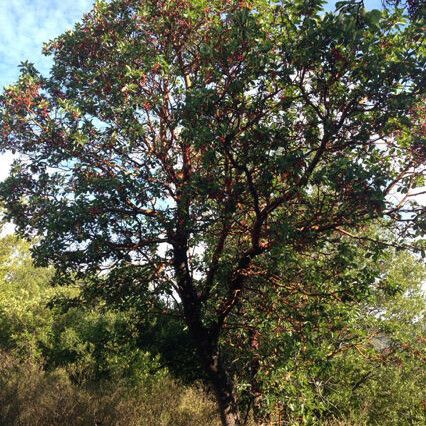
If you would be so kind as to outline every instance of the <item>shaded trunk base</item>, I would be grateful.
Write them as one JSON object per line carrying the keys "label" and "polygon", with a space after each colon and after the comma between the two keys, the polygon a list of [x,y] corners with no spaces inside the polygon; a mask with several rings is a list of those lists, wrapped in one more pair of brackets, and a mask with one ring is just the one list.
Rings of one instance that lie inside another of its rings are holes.
{"label": "shaded trunk base", "polygon": [[215,393],[220,413],[222,424],[224,426],[238,426],[242,424],[240,418],[239,412],[232,383],[229,376],[223,367],[218,355],[213,357],[212,362],[208,365],[207,370],[208,376]]}

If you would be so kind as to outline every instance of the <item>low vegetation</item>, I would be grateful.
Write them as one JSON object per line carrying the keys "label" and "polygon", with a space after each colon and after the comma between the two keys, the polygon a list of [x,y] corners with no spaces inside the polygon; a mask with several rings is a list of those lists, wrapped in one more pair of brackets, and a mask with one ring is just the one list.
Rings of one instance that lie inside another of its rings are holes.
{"label": "low vegetation", "polygon": [[[150,330],[140,328],[141,323],[130,304],[121,309],[107,309],[100,300],[81,306],[77,303],[80,287],[52,287],[49,283],[53,273],[50,269],[33,267],[28,245],[12,235],[1,239],[0,260],[0,283],[2,291],[0,301],[0,424],[13,425],[220,425],[220,417],[212,394],[204,383],[202,373],[190,368],[192,360],[174,360],[171,350],[149,341]],[[257,375],[262,378],[262,417],[272,424],[375,425],[423,424],[425,395],[424,358],[424,319],[425,301],[420,287],[425,275],[425,268],[412,256],[404,253],[387,258],[386,284],[394,289],[393,294],[386,294],[379,288],[368,306],[357,305],[365,316],[352,313],[356,319],[357,335],[351,334],[348,345],[341,340],[340,351],[324,358],[318,351],[333,344],[332,336],[321,333],[309,343],[293,337],[300,347],[285,358],[278,358],[280,340],[270,354],[263,354],[270,361]],[[163,335],[185,333],[162,320],[156,323]],[[240,399],[244,400],[245,388],[252,385],[244,376],[234,378],[239,386]],[[246,406],[246,424],[258,424],[254,407]]]}

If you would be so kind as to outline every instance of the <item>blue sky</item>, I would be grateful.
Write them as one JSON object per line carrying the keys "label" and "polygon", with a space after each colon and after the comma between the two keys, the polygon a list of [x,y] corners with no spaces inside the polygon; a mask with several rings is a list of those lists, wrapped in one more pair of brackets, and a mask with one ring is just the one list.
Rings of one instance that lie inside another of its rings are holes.
{"label": "blue sky", "polygon": [[27,59],[35,63],[44,71],[49,68],[49,60],[41,56],[41,50],[43,43],[53,38],[72,26],[75,22],[81,18],[82,14],[90,10],[93,0],[0,0],[0,87],[12,83],[17,77],[17,65],[22,61]]}
{"label": "blue sky", "polygon": [[[16,79],[18,74],[18,66],[21,61],[26,60],[35,63],[37,68],[43,72],[49,71],[50,59],[42,56],[41,51],[43,43],[55,37],[71,27],[83,14],[91,9],[94,0],[0,0],[0,89],[6,85],[13,83]],[[6,177],[11,160],[11,155],[0,156],[0,181]],[[375,8],[380,7],[380,0],[367,0],[365,3],[368,8]],[[330,8],[336,2],[329,2]]]}

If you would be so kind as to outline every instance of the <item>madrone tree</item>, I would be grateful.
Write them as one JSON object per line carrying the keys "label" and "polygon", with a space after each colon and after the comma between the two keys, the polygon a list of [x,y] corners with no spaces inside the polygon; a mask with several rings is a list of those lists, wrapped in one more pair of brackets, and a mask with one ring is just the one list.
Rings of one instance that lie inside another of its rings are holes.
{"label": "madrone tree", "polygon": [[[354,235],[374,219],[413,221],[420,208],[407,206],[411,187],[417,185],[426,154],[420,138],[424,109],[421,105],[422,89],[421,24],[405,19],[402,11],[367,11],[360,5],[345,1],[335,13],[325,13],[321,1],[112,0],[98,2],[81,23],[46,45],[44,53],[52,55],[54,63],[49,77],[42,77],[30,63],[23,63],[19,82],[6,88],[0,103],[1,149],[18,153],[10,176],[1,186],[1,197],[21,236],[39,236],[33,254],[40,264],[52,263],[62,273],[109,277],[126,290],[126,282],[136,282],[147,309],[164,308],[165,300],[176,304],[196,347],[201,365],[217,397],[224,425],[240,423],[229,362],[223,358],[221,337],[230,314],[245,302],[246,284],[269,270],[260,266],[288,247],[297,252],[327,248],[342,233]],[[396,203],[388,196],[398,190],[404,195]],[[280,277],[274,269],[274,283]]]}

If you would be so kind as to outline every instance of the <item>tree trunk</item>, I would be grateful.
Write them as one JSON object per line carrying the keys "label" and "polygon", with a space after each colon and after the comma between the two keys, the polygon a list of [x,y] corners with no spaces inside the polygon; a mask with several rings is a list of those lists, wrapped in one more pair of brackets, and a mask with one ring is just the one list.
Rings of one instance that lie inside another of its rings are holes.
{"label": "tree trunk", "polygon": [[241,424],[240,418],[232,382],[221,362],[218,351],[211,359],[211,360],[207,366],[207,373],[216,396],[223,426],[236,426]]}
{"label": "tree trunk", "polygon": [[182,301],[184,316],[202,365],[212,386],[216,396],[223,426],[237,426],[241,424],[232,382],[229,375],[223,365],[221,359],[218,344],[219,329],[214,330],[208,329],[202,324],[201,305],[198,295],[194,288],[191,275],[189,270],[187,254],[187,237],[182,234],[183,225],[180,229],[180,234],[175,236],[174,253],[174,267],[179,290],[179,295]]}
{"label": "tree trunk", "polygon": [[223,426],[236,426],[241,424],[239,413],[232,382],[228,373],[222,362],[218,345],[218,332],[213,332],[202,325],[199,302],[196,297],[196,294],[189,285],[186,292],[182,292],[181,297],[183,303],[185,318],[202,366],[215,393],[220,413]]}

